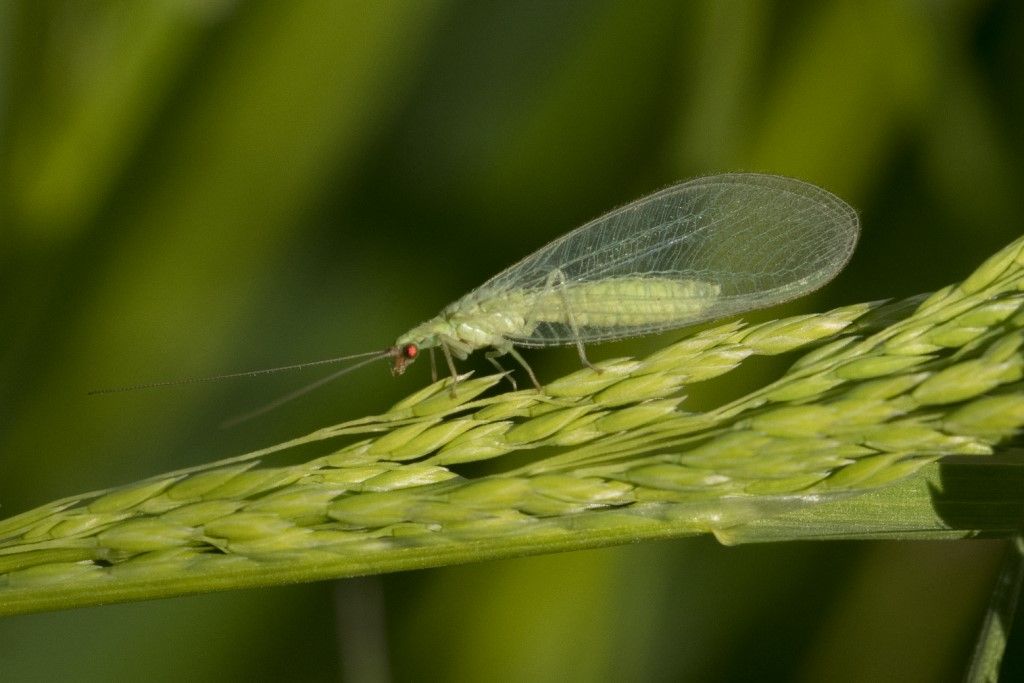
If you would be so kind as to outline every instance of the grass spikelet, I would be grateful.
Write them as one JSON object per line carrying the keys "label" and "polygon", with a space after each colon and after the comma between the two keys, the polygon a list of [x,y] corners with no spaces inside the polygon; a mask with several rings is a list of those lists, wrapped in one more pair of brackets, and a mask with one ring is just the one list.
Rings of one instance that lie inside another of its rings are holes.
{"label": "grass spikelet", "polygon": [[172,483],[166,494],[171,500],[186,501],[202,498],[205,494],[222,486],[240,474],[253,467],[257,463],[249,463],[226,468],[219,468],[209,471],[198,473],[179,481]]}
{"label": "grass spikelet", "polygon": [[981,395],[1004,383],[1021,379],[1021,358],[1016,358],[1001,362],[992,362],[988,359],[976,359],[962,362],[942,370],[931,376],[915,389],[912,395],[915,400],[922,405],[935,405],[955,403]]}
{"label": "grass spikelet", "polygon": [[959,291],[968,294],[973,294],[989,286],[999,278],[1009,273],[1016,272],[1014,266],[1020,268],[1020,261],[1024,252],[1024,241],[1018,239],[1013,244],[988,258],[966,279],[958,287]]}
{"label": "grass spikelet", "polygon": [[511,429],[514,423],[510,421],[502,421],[482,425],[464,433],[441,448],[437,454],[427,461],[431,463],[442,466],[493,458],[509,452],[512,448],[504,437],[507,432]]}
{"label": "grass spikelet", "polygon": [[128,517],[127,515],[119,514],[107,514],[91,512],[93,514],[83,514],[71,516],[47,527],[45,537],[53,539],[72,538],[107,527]]}
{"label": "grass spikelet", "polygon": [[[412,414],[419,417],[446,413],[467,403],[492,387],[503,379],[503,375],[494,375],[481,378],[464,380],[460,379],[457,390],[454,394],[447,390],[451,385],[450,379],[441,381],[446,390],[437,392],[433,395],[411,406]],[[461,377],[469,377],[468,374]]]}
{"label": "grass spikelet", "polygon": [[257,539],[263,537],[272,537],[291,529],[293,525],[277,515],[265,513],[245,512],[240,512],[208,522],[204,526],[203,531],[206,536],[226,542]]}
{"label": "grass spikelet", "polygon": [[670,415],[674,413],[683,399],[678,398],[672,399],[650,400],[609,413],[600,417],[593,423],[595,428],[604,433],[611,433],[635,429]]}
{"label": "grass spikelet", "polygon": [[821,374],[801,378],[790,381],[765,394],[764,398],[769,401],[776,402],[790,402],[801,401],[817,397],[836,386],[842,383],[842,379],[836,376]]}
{"label": "grass spikelet", "polygon": [[161,515],[161,519],[172,524],[184,526],[198,527],[212,521],[232,514],[246,505],[245,501],[229,500],[217,500],[195,503],[178,507]]}
{"label": "grass spikelet", "polygon": [[903,355],[899,356],[879,355],[860,358],[855,358],[841,365],[834,371],[836,376],[845,380],[863,380],[891,376],[912,368],[930,360],[932,356]]}
{"label": "grass spikelet", "polygon": [[1020,392],[997,396],[986,396],[972,401],[953,411],[944,421],[944,429],[950,432],[984,437],[993,440],[1014,434],[1024,423],[1024,396]]}
{"label": "grass spikelet", "polygon": [[90,502],[86,508],[90,511],[95,513],[108,512],[115,512],[130,509],[146,501],[166,489],[172,484],[174,480],[159,480],[136,486],[123,488],[112,491]]}
{"label": "grass spikelet", "polygon": [[827,433],[839,417],[839,413],[831,405],[815,405],[781,407],[752,418],[749,422],[750,428],[769,436],[791,437],[820,436]]}
{"label": "grass spikelet", "polygon": [[356,490],[363,491],[382,492],[427,485],[453,478],[457,476],[446,468],[420,463],[416,463],[405,467],[397,468],[381,473],[362,482]]}
{"label": "grass spikelet", "polygon": [[540,441],[559,431],[590,410],[590,406],[582,406],[554,411],[528,420],[513,427],[504,434],[504,441],[509,444],[525,444]]}
{"label": "grass spikelet", "polygon": [[866,312],[867,304],[838,310],[828,314],[806,315],[773,322],[754,328],[742,337],[743,345],[753,353],[761,355],[777,355],[839,333],[858,317]]}
{"label": "grass spikelet", "polygon": [[95,539],[108,550],[135,553],[187,545],[196,536],[194,528],[185,525],[175,524],[159,518],[142,518],[125,522],[100,532]]}

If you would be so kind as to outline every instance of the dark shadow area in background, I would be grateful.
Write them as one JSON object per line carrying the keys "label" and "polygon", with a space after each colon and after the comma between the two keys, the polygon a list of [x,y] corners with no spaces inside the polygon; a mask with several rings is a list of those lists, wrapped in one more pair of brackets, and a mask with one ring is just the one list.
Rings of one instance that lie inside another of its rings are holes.
{"label": "dark shadow area in background", "polygon": [[1012,450],[1000,451],[999,455],[985,458],[958,457],[939,463],[940,488],[932,490],[935,512],[950,528],[967,530],[981,528],[988,530],[984,537],[1006,537],[1020,529],[1024,520],[1024,450],[1017,448]]}
{"label": "dark shadow area in background", "polygon": [[[1007,537],[1024,527],[1024,450],[1018,447],[987,459],[964,457],[939,464],[940,487],[932,491],[935,511],[947,525],[955,529],[992,528],[984,537]],[[1009,640],[1006,647],[1000,680],[1012,681],[1024,680],[1024,630],[1021,626],[1020,604],[1013,624],[1003,624],[1003,629],[1009,629]],[[978,628],[982,624],[979,615]]]}

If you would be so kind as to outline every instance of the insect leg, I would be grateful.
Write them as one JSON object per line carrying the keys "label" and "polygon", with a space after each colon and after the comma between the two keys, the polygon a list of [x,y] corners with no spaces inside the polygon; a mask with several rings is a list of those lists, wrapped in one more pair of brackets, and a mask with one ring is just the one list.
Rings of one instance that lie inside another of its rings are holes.
{"label": "insect leg", "polygon": [[484,356],[499,372],[504,374],[511,384],[513,392],[517,390],[517,384],[512,374],[504,369],[497,360],[497,357],[504,354],[506,352],[495,350],[485,352]]}
{"label": "insect leg", "polygon": [[566,318],[572,331],[575,336],[575,343],[581,363],[585,366],[596,372],[601,372],[587,358],[585,349],[569,300],[565,284],[565,276],[560,269],[556,269],[548,276],[549,284],[553,286],[557,283],[559,286],[558,291],[563,303]]}
{"label": "insect leg", "polygon": [[437,382],[438,378],[436,359],[433,346],[429,348],[429,353],[431,372],[431,376],[432,382]]}
{"label": "insect leg", "polygon": [[511,346],[507,347],[507,353],[513,357],[527,372],[532,382],[538,391],[542,391],[542,387],[536,377],[532,369],[520,353]]}
{"label": "insect leg", "polygon": [[452,379],[450,391],[451,396],[455,398],[456,392],[456,388],[458,381],[458,374],[456,369],[454,363],[451,351],[447,343],[441,342],[441,348],[445,357]]}

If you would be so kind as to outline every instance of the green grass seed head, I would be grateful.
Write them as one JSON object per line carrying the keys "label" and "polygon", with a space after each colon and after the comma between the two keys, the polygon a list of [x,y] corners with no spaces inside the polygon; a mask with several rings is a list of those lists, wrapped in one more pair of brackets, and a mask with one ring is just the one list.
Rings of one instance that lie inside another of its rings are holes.
{"label": "green grass seed head", "polygon": [[[719,325],[643,358],[603,362],[604,373],[584,369],[534,390],[480,396],[503,380],[503,374],[463,380],[452,398],[449,379],[434,383],[395,405],[388,413],[322,429],[299,443],[340,439],[333,454],[303,465],[277,468],[267,450],[240,464],[216,465],[186,475],[174,474],[104,493],[88,502],[64,501],[0,523],[0,549],[33,549],[0,553],[0,590],[14,582],[91,581],[93,576],[153,576],[146,572],[181,571],[252,557],[304,562],[313,557],[356,555],[387,565],[387,553],[399,546],[520,538],[557,544],[582,528],[612,528],[634,518],[655,526],[671,519],[687,519],[693,528],[722,528],[725,519],[754,520],[795,500],[809,505],[818,491],[856,491],[895,482],[945,454],[985,454],[1024,426],[1022,390],[1022,239],[963,283],[931,296],[915,313],[920,297],[884,305],[867,304],[744,327],[738,322]],[[677,409],[686,384],[727,373],[749,356],[781,353],[819,343],[776,382],[717,409],[687,415]],[[495,458],[543,445],[531,462],[510,473],[465,480],[444,465]],[[77,561],[106,557],[113,567]]]}

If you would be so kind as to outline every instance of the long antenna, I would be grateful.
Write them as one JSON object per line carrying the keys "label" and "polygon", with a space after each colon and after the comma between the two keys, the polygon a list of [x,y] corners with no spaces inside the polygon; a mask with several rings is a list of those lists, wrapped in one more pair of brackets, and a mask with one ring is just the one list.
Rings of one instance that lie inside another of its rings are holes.
{"label": "long antenna", "polygon": [[270,368],[202,377],[198,377],[101,389],[88,391],[88,395],[96,395],[118,393],[147,389],[200,383],[211,382],[233,378],[250,377],[330,364],[361,358],[369,358],[330,377],[332,378],[373,361],[384,358],[391,354],[389,350],[356,354],[315,361]]}
{"label": "long antenna", "polygon": [[259,408],[230,419],[220,424],[221,429],[227,429],[269,412],[326,384],[348,373],[384,357],[378,353],[378,357],[369,358],[353,365],[342,369],[291,392]]}

